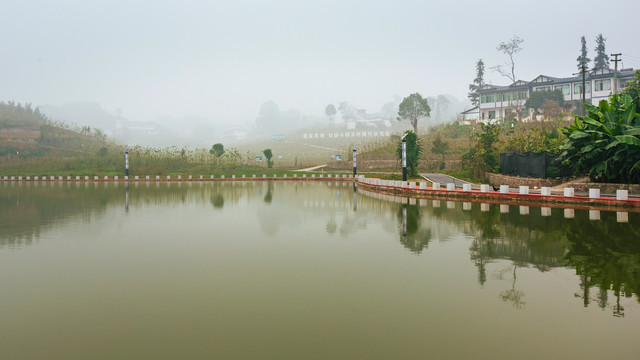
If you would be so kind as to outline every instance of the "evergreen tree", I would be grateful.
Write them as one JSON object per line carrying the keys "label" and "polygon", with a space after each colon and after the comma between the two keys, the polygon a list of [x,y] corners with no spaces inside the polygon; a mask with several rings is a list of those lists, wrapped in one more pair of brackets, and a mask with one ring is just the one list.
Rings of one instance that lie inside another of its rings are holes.
{"label": "evergreen tree", "polygon": [[480,102],[480,96],[477,92],[478,89],[482,87],[485,83],[484,82],[484,63],[482,59],[478,59],[476,66],[476,77],[473,81],[473,83],[469,85],[469,90],[468,97],[471,101],[474,106],[479,106]]}
{"label": "evergreen tree", "polygon": [[595,50],[596,52],[596,56],[594,60],[594,67],[597,69],[605,68],[609,67],[609,56],[606,54],[605,43],[606,40],[601,33],[596,38],[596,46]]}
{"label": "evergreen tree", "polygon": [[591,60],[588,56],[585,36],[581,36],[581,53],[579,57],[577,58],[578,66],[578,70],[582,72],[582,70],[583,65],[586,71],[589,67],[589,62],[591,62]]}

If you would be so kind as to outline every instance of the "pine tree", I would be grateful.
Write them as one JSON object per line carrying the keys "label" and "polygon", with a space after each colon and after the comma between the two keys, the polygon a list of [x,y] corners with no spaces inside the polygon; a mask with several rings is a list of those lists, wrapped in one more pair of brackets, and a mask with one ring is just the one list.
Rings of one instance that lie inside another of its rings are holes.
{"label": "pine tree", "polygon": [[473,81],[473,83],[469,85],[469,90],[468,97],[471,101],[474,106],[479,106],[480,100],[477,90],[481,88],[484,84],[484,63],[482,59],[478,59],[476,66],[476,73],[477,73],[476,77]]}
{"label": "pine tree", "polygon": [[605,43],[606,40],[601,33],[596,38],[597,45],[595,49],[596,53],[596,56],[594,60],[594,66],[596,69],[607,68],[609,67],[609,56],[606,54]]}
{"label": "pine tree", "polygon": [[581,36],[581,55],[577,58],[578,66],[578,70],[581,71],[584,65],[585,71],[589,66],[589,62],[591,62],[591,60],[588,56],[585,36]]}

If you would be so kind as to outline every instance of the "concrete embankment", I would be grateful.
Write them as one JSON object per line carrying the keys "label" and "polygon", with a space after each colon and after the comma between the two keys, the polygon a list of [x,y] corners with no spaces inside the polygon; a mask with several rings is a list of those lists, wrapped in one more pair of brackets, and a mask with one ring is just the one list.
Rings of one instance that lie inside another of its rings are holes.
{"label": "concrete embankment", "polygon": [[442,198],[459,199],[472,202],[493,203],[511,203],[519,205],[546,206],[552,207],[556,206],[569,205],[574,208],[597,209],[607,209],[624,208],[628,211],[640,212],[640,199],[630,199],[627,190],[618,190],[615,197],[600,197],[600,189],[589,189],[588,196],[575,196],[574,188],[565,188],[561,195],[552,194],[550,187],[543,187],[539,194],[531,194],[528,186],[520,186],[517,193],[512,193],[508,185],[501,185],[499,191],[495,191],[488,185],[481,185],[479,190],[473,190],[470,184],[464,185],[462,189],[457,189],[454,183],[445,184],[446,188],[441,188],[441,184],[434,182],[432,187],[427,187],[427,183],[420,183],[401,181],[384,180],[359,176],[357,180],[358,185],[370,191],[386,193],[402,196],[429,199],[438,199]]}

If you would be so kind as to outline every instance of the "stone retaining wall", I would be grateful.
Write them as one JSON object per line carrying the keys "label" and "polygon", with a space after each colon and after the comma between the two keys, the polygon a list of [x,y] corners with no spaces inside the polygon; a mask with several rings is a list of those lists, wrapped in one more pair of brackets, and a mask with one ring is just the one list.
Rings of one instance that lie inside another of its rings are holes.
{"label": "stone retaining wall", "polygon": [[510,176],[500,174],[486,173],[487,178],[489,179],[489,183],[495,186],[504,185],[508,185],[511,187],[517,188],[520,186],[529,186],[530,188],[539,187],[552,187],[561,184],[561,181],[557,179],[549,179],[533,178]]}
{"label": "stone retaining wall", "polygon": [[640,185],[636,184],[624,184],[602,183],[578,183],[569,185],[574,188],[576,192],[587,192],[591,189],[599,189],[601,193],[608,194],[614,194],[618,190],[627,190],[629,194],[640,194]]}
{"label": "stone retaining wall", "polygon": [[[362,170],[379,169],[396,169],[400,170],[400,160],[357,160],[357,167]],[[418,167],[419,170],[434,170],[439,169],[441,161],[433,160],[421,160]],[[339,169],[352,169],[353,165],[352,161],[334,161],[336,160],[328,162],[327,166],[330,168]],[[461,160],[447,160],[445,163],[445,170],[456,170],[461,168]]]}

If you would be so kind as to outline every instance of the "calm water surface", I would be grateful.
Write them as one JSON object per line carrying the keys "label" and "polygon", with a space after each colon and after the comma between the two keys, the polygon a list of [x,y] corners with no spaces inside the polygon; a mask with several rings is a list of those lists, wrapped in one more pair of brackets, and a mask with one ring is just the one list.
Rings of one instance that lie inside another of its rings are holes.
{"label": "calm water surface", "polygon": [[640,303],[640,215],[633,213],[600,212],[426,200],[395,199],[360,190],[354,192],[353,184],[285,182],[190,183],[40,183],[0,183],[0,359],[399,359],[440,358],[444,359],[637,358],[640,348]]}

